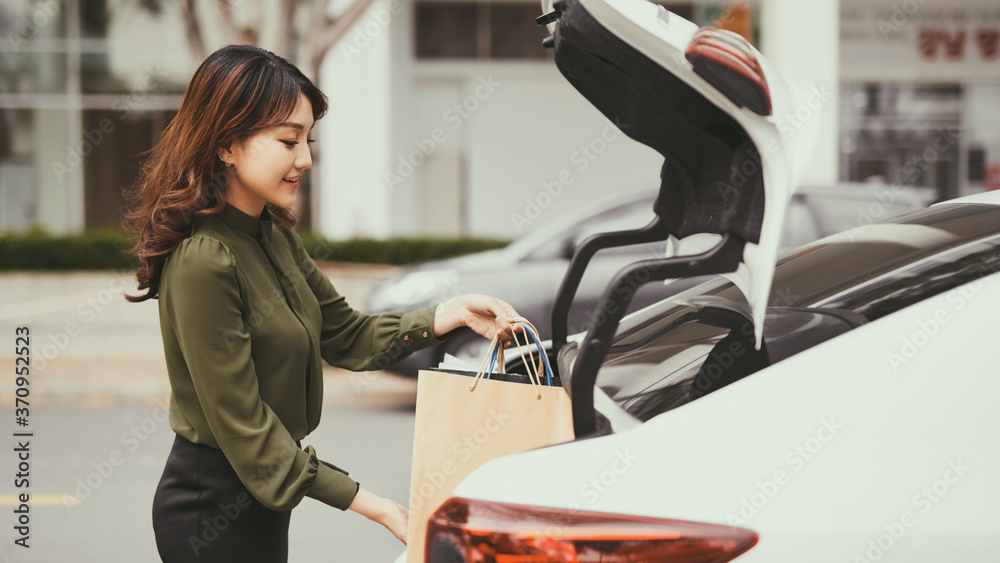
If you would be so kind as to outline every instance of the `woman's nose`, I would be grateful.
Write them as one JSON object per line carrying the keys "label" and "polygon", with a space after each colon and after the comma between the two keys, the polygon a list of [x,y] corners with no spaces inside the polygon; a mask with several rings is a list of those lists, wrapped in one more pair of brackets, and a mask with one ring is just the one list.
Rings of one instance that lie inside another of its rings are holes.
{"label": "woman's nose", "polygon": [[305,170],[310,168],[312,163],[311,150],[307,143],[301,143],[300,145],[301,149],[298,154],[295,163],[296,168]]}

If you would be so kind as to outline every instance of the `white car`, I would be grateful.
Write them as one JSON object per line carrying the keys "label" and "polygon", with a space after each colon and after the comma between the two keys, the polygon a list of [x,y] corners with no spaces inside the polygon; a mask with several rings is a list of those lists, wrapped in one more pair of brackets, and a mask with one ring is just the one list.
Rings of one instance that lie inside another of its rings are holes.
{"label": "white car", "polygon": [[[823,239],[786,256],[778,265],[763,338],[767,358],[754,350],[746,304],[733,284],[722,277],[624,318],[597,374],[595,396],[598,430],[584,439],[497,459],[478,468],[455,489],[452,501],[432,517],[428,538],[432,561],[721,561],[760,562],[994,561],[993,533],[1000,529],[1000,452],[994,432],[1000,425],[1000,410],[993,404],[1000,393],[993,312],[1000,308],[1000,192],[944,203],[894,221]],[[560,373],[573,373],[580,342],[562,348]]]}
{"label": "white car", "polygon": [[[559,0],[541,21],[552,29],[556,64],[573,85],[630,136],[657,149],[665,158],[655,221],[643,230],[596,235],[583,243],[574,256],[553,308],[552,357],[571,400],[576,440],[489,461],[468,475],[429,520],[424,561],[433,562],[759,562],[995,561],[992,533],[1000,529],[1000,451],[994,432],[1000,425],[1000,380],[993,348],[999,340],[992,314],[1000,304],[1000,193],[978,194],[877,224],[864,223],[777,257],[782,218],[809,153],[812,126],[804,116],[789,135],[782,133],[783,117],[809,106],[809,87],[785,82],[747,42],[729,33],[702,29],[645,0]],[[673,256],[632,264],[612,278],[601,301],[608,314],[585,334],[568,336],[564,318],[589,259],[601,248],[657,238],[671,240]],[[622,318],[639,273],[646,282],[713,273],[714,279]]]}

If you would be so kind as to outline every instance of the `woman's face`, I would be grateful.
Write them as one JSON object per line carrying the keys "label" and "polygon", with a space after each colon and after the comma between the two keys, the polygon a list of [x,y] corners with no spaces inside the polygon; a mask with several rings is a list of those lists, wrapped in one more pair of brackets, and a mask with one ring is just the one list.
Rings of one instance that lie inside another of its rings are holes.
{"label": "woman's face", "polygon": [[309,145],[313,120],[311,103],[301,94],[296,108],[284,123],[261,131],[242,143],[235,143],[228,149],[221,149],[219,154],[223,161],[232,165],[226,201],[249,215],[259,217],[266,202],[288,210],[295,204],[299,180],[305,170],[311,167],[311,157]]}

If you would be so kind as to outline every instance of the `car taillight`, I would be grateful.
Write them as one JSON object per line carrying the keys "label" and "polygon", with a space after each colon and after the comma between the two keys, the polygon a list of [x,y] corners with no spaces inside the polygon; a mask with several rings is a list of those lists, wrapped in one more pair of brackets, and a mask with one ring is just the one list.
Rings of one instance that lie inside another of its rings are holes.
{"label": "car taillight", "polygon": [[737,105],[746,107],[759,115],[767,116],[772,114],[772,107],[769,88],[762,68],[750,44],[742,36],[726,30],[710,27],[701,29],[695,33],[686,51],[686,58],[692,65],[693,71],[715,87]]}
{"label": "car taillight", "polygon": [[435,512],[428,523],[425,559],[426,563],[526,563],[591,562],[612,563],[637,562],[720,563],[732,560],[756,544],[758,537],[753,531],[735,527],[614,514],[587,512],[451,498]]}

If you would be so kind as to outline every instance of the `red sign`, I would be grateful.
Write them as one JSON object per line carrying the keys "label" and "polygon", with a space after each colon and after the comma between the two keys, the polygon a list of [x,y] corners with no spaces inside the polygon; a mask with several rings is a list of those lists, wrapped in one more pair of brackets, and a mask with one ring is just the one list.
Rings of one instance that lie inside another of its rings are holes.
{"label": "red sign", "polygon": [[[921,28],[917,38],[917,48],[922,58],[926,60],[935,60],[943,56],[946,60],[957,61],[962,61],[966,54],[966,45],[971,40],[965,30],[948,31],[942,28]],[[996,60],[1000,51],[1000,28],[980,28],[975,31],[972,40],[978,56],[983,61]]]}
{"label": "red sign", "polygon": [[1000,190],[1000,164],[989,164],[986,168],[986,172],[983,184],[985,191],[989,191]]}

